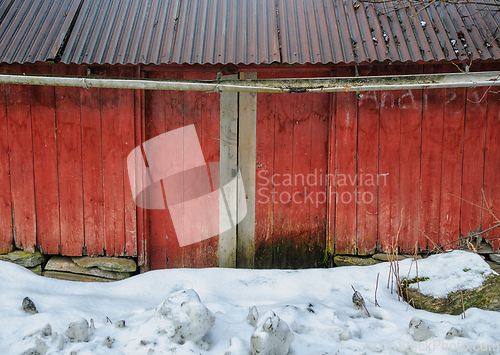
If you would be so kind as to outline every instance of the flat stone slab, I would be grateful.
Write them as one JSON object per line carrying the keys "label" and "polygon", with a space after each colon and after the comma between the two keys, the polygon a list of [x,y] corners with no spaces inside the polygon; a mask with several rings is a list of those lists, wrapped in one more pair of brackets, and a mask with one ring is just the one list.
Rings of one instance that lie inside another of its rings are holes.
{"label": "flat stone slab", "polygon": [[89,282],[110,282],[114,280],[112,280],[99,277],[87,275],[76,274],[64,272],[54,271],[45,271],[44,273],[43,271],[43,276],[56,279],[72,281]]}
{"label": "flat stone slab", "polygon": [[42,269],[41,265],[38,265],[38,266],[30,268],[27,269],[29,270],[36,274],[40,276],[42,275]]}
{"label": "flat stone slab", "polygon": [[498,253],[491,253],[493,254],[489,254],[490,259],[495,262],[498,263],[500,263],[500,254]]}
{"label": "flat stone slab", "polygon": [[102,270],[108,271],[123,272],[134,272],[137,268],[136,262],[130,259],[113,257],[73,257],[72,259],[77,265],[85,268],[89,268],[96,267]]}
{"label": "flat stone slab", "polygon": [[[463,308],[462,305],[462,295],[460,291],[448,294],[447,297],[437,299],[431,296],[421,294],[422,304],[422,309],[436,313],[458,315],[462,313],[464,308],[466,310],[473,307],[485,310],[496,311],[500,311],[500,276],[494,275],[488,275],[482,286],[475,289],[463,290]],[[420,309],[420,300],[418,290],[410,287],[403,289],[403,298],[415,308]]]}
{"label": "flat stone slab", "polygon": [[[385,262],[389,262],[390,261],[389,258],[392,260],[396,260],[401,261],[408,258],[413,258],[413,256],[411,255],[404,255],[400,254],[396,255],[391,255],[380,253],[379,253],[372,256],[373,259]],[[421,259],[422,257],[419,255],[417,255],[417,259]]]}
{"label": "flat stone slab", "polygon": [[70,257],[58,256],[54,256],[46,263],[45,270],[66,272],[85,275],[94,276],[100,277],[113,280],[122,280],[126,278],[130,277],[130,273],[126,272],[117,272],[102,270],[96,267],[90,267],[88,268],[82,267],[73,262]]}
{"label": "flat stone slab", "polygon": [[0,260],[12,262],[24,267],[31,268],[29,267],[34,267],[43,263],[44,259],[40,252],[30,253],[26,252],[22,250],[17,250],[6,254],[0,255]]}
{"label": "flat stone slab", "polygon": [[363,258],[351,256],[345,256],[337,255],[339,256],[334,256],[334,261],[335,265],[340,266],[363,266],[374,265],[379,263],[382,261],[376,260],[370,257],[366,258]]}

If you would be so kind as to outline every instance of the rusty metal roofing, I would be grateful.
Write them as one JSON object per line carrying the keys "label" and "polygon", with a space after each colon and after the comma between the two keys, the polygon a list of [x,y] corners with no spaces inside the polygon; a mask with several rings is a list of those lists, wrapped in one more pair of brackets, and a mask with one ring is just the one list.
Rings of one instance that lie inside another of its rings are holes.
{"label": "rusty metal roofing", "polygon": [[435,0],[432,4],[411,0],[403,1],[373,0],[367,3],[354,0],[0,0],[0,63],[51,61],[66,63],[109,64],[259,64],[279,63],[290,64],[401,62],[459,61],[500,59],[500,2],[496,0],[482,0],[480,5],[471,3],[455,5]]}

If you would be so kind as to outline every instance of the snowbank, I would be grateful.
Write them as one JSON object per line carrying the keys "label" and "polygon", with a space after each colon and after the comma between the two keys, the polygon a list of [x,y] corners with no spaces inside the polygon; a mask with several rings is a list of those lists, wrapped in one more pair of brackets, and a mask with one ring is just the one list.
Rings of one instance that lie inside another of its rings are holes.
{"label": "snowbank", "polygon": [[[154,271],[125,280],[107,284],[69,282],[40,277],[19,266],[0,261],[0,353],[17,355],[32,349],[41,349],[47,354],[134,354],[172,354],[251,355],[251,339],[258,326],[290,329],[293,336],[289,355],[352,354],[450,354],[465,353],[476,354],[499,353],[500,336],[497,330],[500,325],[500,313],[469,309],[465,317],[434,314],[410,308],[387,289],[389,262],[372,266],[292,271],[267,270],[191,269]],[[455,252],[418,261],[419,276],[442,276],[441,282],[419,284],[432,294],[441,295],[461,286],[475,287],[489,271],[488,265],[473,253]],[[371,316],[353,306],[351,284],[363,297]],[[71,342],[66,333],[71,322],[76,322],[74,328],[87,335],[85,340]],[[29,296],[39,312],[31,315],[22,310],[22,300]],[[411,261],[400,262],[401,275],[406,277]],[[380,274],[377,297],[380,308],[373,305],[377,274]],[[254,325],[249,324],[249,310],[254,304],[256,308]],[[414,332],[421,324],[425,325],[426,332]],[[269,310],[277,316],[261,319]]]}

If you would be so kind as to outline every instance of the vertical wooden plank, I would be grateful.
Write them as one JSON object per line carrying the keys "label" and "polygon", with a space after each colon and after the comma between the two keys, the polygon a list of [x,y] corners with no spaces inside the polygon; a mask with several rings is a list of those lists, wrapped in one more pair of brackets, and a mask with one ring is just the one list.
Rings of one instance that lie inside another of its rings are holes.
{"label": "vertical wooden plank", "polygon": [[[122,128],[122,175],[123,177],[122,184],[124,192],[124,230],[125,244],[122,254],[133,256],[137,255],[137,213],[130,186],[127,169],[127,158],[130,153],[135,147],[135,107],[134,90],[119,90],[117,94],[122,98],[123,102],[121,106],[120,112]],[[133,67],[121,67],[120,76],[129,78],[134,77]]]}
{"label": "vertical wooden plank", "polygon": [[[313,196],[311,187],[315,184],[317,177],[311,170],[312,118],[311,118],[313,94],[302,94],[296,97],[289,95],[289,100],[295,100],[295,108],[292,114],[293,133],[292,154],[292,166],[290,184],[291,182],[291,195],[289,199],[292,206],[291,213],[291,224],[290,237],[286,246],[287,268],[303,268],[311,258],[308,252],[314,250],[314,246],[310,245],[311,222],[310,219],[310,206],[316,202],[317,196]],[[287,177],[284,176],[283,181],[284,186],[287,182]]]}
{"label": "vertical wooden plank", "polygon": [[[8,134],[10,154],[10,165],[12,198],[14,219],[15,241],[18,248],[30,251],[34,251],[36,243],[36,221],[33,167],[32,134],[31,107],[30,108],[31,90],[29,86],[21,85],[6,85],[6,99],[8,123]],[[16,73],[21,72],[21,68],[15,64],[11,70]]]}
{"label": "vertical wooden plank", "polygon": [[[422,99],[422,90],[404,90],[399,99],[399,103],[401,119],[401,141],[400,156],[400,198],[404,206],[401,233],[399,241],[401,250],[408,253],[414,252],[416,243],[420,246],[426,247],[427,239],[418,231],[419,223],[419,204],[420,182],[420,161],[421,139]],[[406,74],[422,74],[422,66],[410,66],[404,69]]]}
{"label": "vertical wooden plank", "polygon": [[[378,245],[380,251],[387,252],[391,251],[392,247],[395,243],[401,221],[401,213],[402,205],[399,197],[400,177],[400,157],[401,135],[400,136],[401,125],[399,103],[402,91],[382,91],[380,94],[381,99],[380,108],[380,131],[379,178],[378,182],[379,190],[379,203],[378,212],[379,226]],[[388,75],[392,73],[385,68],[381,68],[380,75]]]}
{"label": "vertical wooden plank", "polygon": [[84,207],[85,239],[85,244],[88,255],[103,255],[105,247],[103,181],[102,160],[102,134],[101,111],[101,89],[89,89],[81,91],[82,136],[82,156]]}
{"label": "vertical wooden plank", "polygon": [[[9,151],[8,124],[6,98],[6,85],[0,83],[0,186],[3,186],[0,190],[0,253],[9,252],[12,250],[14,243],[13,232],[11,188],[10,176]],[[5,72],[5,70],[1,67],[0,72]]]}
{"label": "vertical wooden plank", "polygon": [[[59,188],[57,162],[57,142],[55,108],[56,104],[54,87],[46,86],[31,86],[31,109],[33,130],[34,167],[37,220],[37,240],[41,252],[45,254],[58,254],[60,242],[61,244],[60,223]],[[36,70],[37,74],[43,74],[48,75],[52,74],[52,67],[41,65]]]}
{"label": "vertical wooden plank", "polygon": [[[237,93],[227,92],[220,93],[220,160],[221,164],[220,177],[220,184],[219,188],[223,188],[223,181],[231,181],[230,171],[223,169],[224,163],[230,164],[232,166],[237,166],[237,143],[238,121],[238,114]],[[219,233],[219,267],[236,267],[236,253],[237,247],[236,228],[232,228],[224,232]],[[226,194],[226,199],[230,205],[229,207],[231,211],[236,211],[237,201],[237,191],[235,190]],[[221,200],[219,210],[221,220],[226,208],[225,202]],[[232,80],[236,80],[238,75],[227,75],[222,79]]]}
{"label": "vertical wooden plank", "polygon": [[[150,270],[150,265],[148,251],[149,229],[148,216],[148,212],[146,208],[136,207],[137,213],[137,222],[138,242],[137,240],[138,263],[141,273]],[[146,128],[145,101],[145,90],[134,90],[135,120],[135,147],[141,146],[146,139]],[[141,71],[140,67],[136,67],[135,77],[140,78],[145,78],[145,73]],[[143,175],[139,174],[137,178],[144,179]],[[142,181],[141,186],[144,186],[144,181]]]}
{"label": "vertical wooden plank", "polygon": [[[273,192],[273,186],[270,179],[273,175],[274,168],[275,126],[275,106],[276,94],[271,94],[259,93],[257,100],[257,112],[256,117],[257,121],[256,134],[257,143],[256,146],[256,206],[255,217],[256,221],[255,238],[255,268],[271,268],[273,264],[273,220],[274,204],[272,200]],[[268,73],[262,73],[262,77],[266,78]]]}
{"label": "vertical wooden plank", "polygon": [[[219,131],[219,109],[220,105],[219,100],[220,94],[208,92],[210,93],[203,93],[201,99],[201,112],[202,116],[201,125],[202,131],[200,140],[206,163],[215,162],[219,161],[220,138]],[[213,220],[218,221],[219,217],[219,210],[208,205],[206,210],[203,210],[202,222],[203,232],[213,236],[201,242],[202,259],[201,264],[202,267],[214,267],[218,266],[218,230],[214,230],[214,225]],[[217,74],[213,73],[205,72],[200,74],[202,80],[214,80]],[[217,190],[217,185],[212,187]]]}
{"label": "vertical wooden plank", "polygon": [[[336,170],[336,156],[337,152],[336,148],[337,144],[336,132],[337,122],[336,110],[337,98],[337,93],[331,93],[330,96],[329,119],[328,132],[328,152],[327,199],[328,203],[327,210],[327,224],[326,247],[326,252],[330,260],[335,251],[335,246],[336,232],[335,228],[336,224],[335,222],[336,212],[336,189],[337,189],[335,176]],[[336,77],[337,75],[337,69],[335,68],[331,71],[331,76]]]}
{"label": "vertical wooden plank", "polygon": [[[167,210],[155,209],[150,209],[147,211],[149,231],[148,245],[146,251],[149,257],[151,270],[167,268]],[[145,91],[145,114],[147,134],[146,140],[151,139],[166,132],[166,119],[165,115],[166,111],[165,91]],[[147,78],[161,79],[165,78],[163,73],[153,72],[149,72]],[[173,243],[177,242],[174,238]]]}
{"label": "vertical wooden plank", "polygon": [[[167,205],[167,210],[164,211],[166,224],[166,238],[167,267],[170,268],[180,268],[185,266],[184,254],[183,249],[180,245],[178,239],[181,236],[187,231],[183,230],[176,230]],[[164,115],[165,119],[165,130],[162,132],[168,132],[185,126],[184,121],[185,102],[184,101],[185,93],[180,91],[167,91],[165,94],[165,111]],[[164,76],[167,79],[183,79],[183,73],[169,73]],[[186,186],[182,182],[177,188],[184,191]],[[185,147],[182,147],[183,153],[184,154]],[[169,188],[164,185],[164,189]]]}
{"label": "vertical wooden plank", "polygon": [[[255,265],[255,215],[256,161],[256,125],[257,93],[243,92],[239,94],[239,110],[238,123],[239,127],[238,132],[238,163],[240,172],[243,182],[243,186],[238,186],[238,190],[244,188],[246,198],[247,210],[246,215],[242,221],[238,224],[237,257],[237,266],[240,268],[249,268],[253,269]],[[257,79],[257,72],[244,72],[240,74],[240,79]]]}
{"label": "vertical wooden plank", "polygon": [[[310,173],[314,176],[316,181],[308,186],[313,197],[309,204],[310,236],[308,242],[310,248],[308,258],[311,260],[309,266],[319,267],[325,260],[326,239],[328,202],[327,181],[329,142],[330,107],[331,93],[315,93],[310,96],[310,105],[311,133],[310,141],[311,149],[311,158]],[[323,72],[322,76],[326,76],[330,73],[324,74]]]}
{"label": "vertical wooden plank", "polygon": [[[184,267],[193,268],[199,268],[202,264],[202,257],[201,242],[203,235],[202,214],[200,209],[196,208],[192,209],[184,209],[184,232],[187,237],[192,239],[195,243],[186,245],[182,248],[183,252]],[[202,136],[202,124],[201,101],[203,93],[197,92],[182,92],[182,103],[183,109],[182,113],[183,119],[183,127],[194,124],[198,139]],[[207,182],[210,189],[207,166],[203,169],[194,169],[184,172],[184,191],[194,196],[202,196],[207,193]],[[195,80],[199,79],[199,73],[193,72],[187,72],[182,75],[182,79],[191,79]],[[184,156],[185,160],[189,155],[185,152]],[[189,149],[189,146],[184,146],[184,149]]]}
{"label": "vertical wooden plank", "polygon": [[[500,94],[496,88],[491,88],[487,95],[487,129],[486,134],[484,178],[484,187],[485,207],[489,208],[491,212],[484,210],[483,215],[482,229],[484,230],[500,222],[500,193],[499,189],[500,185]],[[491,242],[495,251],[498,250],[500,242],[500,228],[496,228],[482,235]],[[495,67],[489,65],[483,70],[491,70]]]}
{"label": "vertical wooden plank", "polygon": [[276,115],[275,124],[275,143],[274,152],[275,156],[274,169],[271,176],[271,182],[273,185],[273,192],[272,199],[274,211],[273,214],[274,219],[273,224],[273,266],[279,268],[286,268],[290,262],[288,259],[289,251],[294,245],[292,234],[292,183],[284,180],[293,173],[293,162],[294,122],[293,120],[296,107],[295,97],[291,97],[288,95],[277,95],[275,98]]}
{"label": "vertical wooden plank", "polygon": [[485,140],[487,113],[488,95],[483,96],[487,88],[468,88],[466,95],[466,112],[464,132],[464,146],[461,211],[461,222],[460,227],[461,235],[466,236],[471,231],[476,231],[481,229],[481,221],[482,209],[477,206],[482,206],[482,193],[483,181]]}
{"label": "vertical wooden plank", "polygon": [[[336,211],[336,235],[335,254],[357,254],[356,229],[356,216],[357,206],[356,202],[357,190],[357,143],[358,121],[358,104],[357,95],[354,91],[345,93],[337,93],[336,118],[337,122],[336,135],[337,145],[336,149],[337,153],[336,160],[336,187],[337,191],[336,198],[337,202]],[[351,67],[343,67],[338,69],[338,77],[350,76],[354,76],[354,69]]]}
{"label": "vertical wooden plank", "polygon": [[452,88],[446,90],[444,101],[443,145],[442,162],[440,210],[440,236],[444,239],[438,239],[441,244],[449,242],[458,238],[460,231],[460,214],[462,182],[463,156],[464,123],[466,102],[465,96],[466,88]]}
{"label": "vertical wooden plank", "polygon": [[[360,94],[358,120],[358,188],[356,197],[357,209],[357,245],[358,253],[363,255],[373,253],[376,248],[378,229],[378,172],[379,136],[380,92],[364,92]],[[375,71],[369,75],[376,75]]]}
{"label": "vertical wooden plank", "polygon": [[[445,105],[444,105],[446,90],[442,89],[428,89],[423,91],[422,133],[421,164],[421,183],[420,206],[420,224],[418,233],[423,233],[431,240],[421,245],[421,249],[426,249],[426,245],[433,250],[433,243],[439,243],[440,210],[441,200],[441,184],[443,135],[444,123]],[[430,65],[425,67],[425,73],[436,73],[440,72],[440,66],[436,65]]]}
{"label": "vertical wooden plank", "polygon": [[[124,204],[123,171],[123,152],[122,148],[123,124],[122,110],[124,104],[124,100],[118,89],[101,89],[101,113],[102,135],[103,177],[104,217],[105,247],[106,255],[122,255],[124,251],[125,242],[124,219],[125,221]],[[115,77],[119,76],[119,69],[115,67],[111,67],[107,73],[107,77]]]}
{"label": "vertical wooden plank", "polygon": [[[80,89],[67,87],[55,87],[56,99],[57,144],[58,154],[59,188],[61,231],[61,240],[60,251],[61,255],[74,256],[81,255],[84,242],[83,184],[82,177],[82,153],[80,103]],[[54,67],[54,75],[77,75],[77,70],[64,66]]]}

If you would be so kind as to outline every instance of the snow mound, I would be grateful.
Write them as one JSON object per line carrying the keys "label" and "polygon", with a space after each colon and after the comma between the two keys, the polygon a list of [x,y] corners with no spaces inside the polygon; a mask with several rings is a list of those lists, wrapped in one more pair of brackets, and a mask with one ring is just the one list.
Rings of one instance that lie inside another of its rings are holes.
{"label": "snow mound", "polygon": [[[85,283],[56,280],[38,276],[17,265],[0,261],[0,354],[85,355],[149,355],[153,354],[252,355],[252,348],[277,354],[302,355],[367,354],[500,354],[500,312],[490,312],[472,308],[466,311],[466,317],[436,314],[414,309],[398,299],[396,293],[387,288],[390,264],[382,263],[372,266],[301,270],[277,270],[183,269],[151,271],[119,282],[105,283]],[[440,282],[421,282],[432,295],[450,292],[459,285],[474,287],[491,271],[479,256],[465,252],[453,252],[418,261],[419,276],[440,277]],[[371,317],[362,309],[356,310],[352,302],[352,286],[361,293]],[[85,341],[72,342],[66,332],[76,320]],[[21,305],[25,297],[30,297],[39,313],[26,313]],[[400,274],[406,278],[412,260],[400,261]],[[379,307],[374,306],[376,288]],[[418,329],[429,330],[420,335]]]}
{"label": "snow mound", "polygon": [[[445,297],[449,294],[460,290],[473,289],[481,286],[485,280],[485,276],[490,275],[495,273],[485,261],[477,254],[469,252],[456,250],[448,253],[434,255],[422,260],[418,260],[418,279],[427,278],[429,280],[419,281],[421,293],[436,298],[440,298]],[[408,271],[411,265],[409,279],[417,277],[417,273],[415,262],[411,263],[411,259],[407,259],[399,263],[400,267],[400,277],[404,278],[408,276]],[[410,287],[417,288],[417,284],[411,284]]]}

